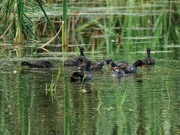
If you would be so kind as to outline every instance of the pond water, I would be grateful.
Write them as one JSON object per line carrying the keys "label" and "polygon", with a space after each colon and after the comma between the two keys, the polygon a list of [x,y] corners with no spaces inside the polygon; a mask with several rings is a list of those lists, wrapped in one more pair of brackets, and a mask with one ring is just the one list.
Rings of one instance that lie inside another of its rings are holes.
{"label": "pond water", "polygon": [[[68,134],[83,135],[92,135],[96,134],[101,135],[107,135],[154,134],[180,134],[180,108],[180,94],[179,89],[180,85],[179,81],[180,75],[180,68],[179,56],[180,48],[168,48],[166,52],[157,49],[151,56],[156,59],[156,66],[149,68],[138,68],[137,74],[127,75],[117,82],[111,77],[111,73],[108,69],[101,72],[92,71],[93,81],[82,84],[71,83],[69,78],[73,71],[78,69],[75,67],[61,67],[61,60],[48,58],[53,63],[55,67],[49,71],[43,70],[32,70],[26,69],[22,72],[19,67],[20,61],[11,59],[5,60],[1,60],[0,85],[0,101],[1,105],[0,114],[0,133],[9,135],[16,134],[49,135],[63,135]],[[124,59],[131,63],[146,56],[146,52],[135,52],[133,51],[127,55],[123,53],[120,55],[105,55],[100,59],[91,58],[95,61],[101,61],[102,59],[111,58],[115,61]],[[60,73],[60,78],[56,80],[58,73]]]}
{"label": "pond water", "polygon": [[[91,71],[93,78],[90,82],[81,84],[71,83],[69,78],[73,72],[77,70],[77,67],[62,67],[62,61],[69,57],[74,57],[74,53],[62,53],[62,38],[60,33],[55,39],[52,29],[45,15],[37,4],[32,1],[18,2],[14,2],[4,1],[1,15],[5,18],[1,18],[0,51],[0,101],[1,105],[0,112],[0,135],[87,135],[132,135],[136,134],[141,135],[148,134],[157,135],[162,134],[171,135],[180,134],[180,94],[179,89],[180,85],[179,81],[180,77],[180,40],[179,13],[180,1],[131,1],[121,1],[117,0],[113,1],[103,0],[94,1],[90,0],[82,1],[72,0],[68,2],[66,39],[68,47],[68,51],[77,51],[78,46],[85,46],[85,55],[94,61],[100,61],[111,58],[115,61],[126,60],[131,64],[136,60],[141,59],[146,57],[146,48],[149,47],[153,50],[151,55],[156,61],[156,65],[152,67],[138,68],[136,74],[127,75],[119,80],[116,80],[111,77],[111,71],[106,67],[102,72]],[[55,4],[48,4],[55,1],[49,1],[43,6],[49,19],[56,31],[63,30],[62,25],[62,19],[67,17],[62,16],[64,9],[61,1],[57,0]],[[20,66],[21,60],[26,60],[34,62],[39,59],[46,59],[50,61],[54,64],[54,68],[48,70],[32,69],[26,68],[21,71]],[[18,39],[19,30],[16,26],[19,22],[18,18],[22,18],[23,26],[23,33],[27,33],[24,39],[24,46],[19,46],[15,44]],[[14,16],[16,5],[22,5],[17,7],[17,11],[22,10],[23,14],[16,18]],[[116,38],[119,33],[120,37],[117,45]],[[47,0],[42,0],[43,3]],[[36,43],[36,40],[41,41]]]}

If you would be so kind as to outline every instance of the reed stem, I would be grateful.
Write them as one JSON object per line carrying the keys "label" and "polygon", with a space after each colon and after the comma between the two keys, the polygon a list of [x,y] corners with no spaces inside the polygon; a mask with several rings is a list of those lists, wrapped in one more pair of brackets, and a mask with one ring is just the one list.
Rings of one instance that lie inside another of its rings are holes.
{"label": "reed stem", "polygon": [[22,0],[18,0],[17,2],[17,6],[18,20],[17,28],[18,28],[16,36],[16,43],[19,44],[23,44],[23,38],[24,40],[23,31],[23,27],[22,29],[23,21],[23,15],[22,17],[23,9],[23,1]]}
{"label": "reed stem", "polygon": [[67,6],[68,0],[63,0],[63,20],[62,35],[62,52],[68,51],[67,50],[67,44],[68,46],[67,41]]}

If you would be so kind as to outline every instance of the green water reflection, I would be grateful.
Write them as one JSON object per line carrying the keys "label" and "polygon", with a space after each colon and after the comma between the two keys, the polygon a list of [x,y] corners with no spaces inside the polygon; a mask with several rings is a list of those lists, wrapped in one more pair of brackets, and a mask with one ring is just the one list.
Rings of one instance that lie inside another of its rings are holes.
{"label": "green water reflection", "polygon": [[[150,68],[138,69],[137,74],[133,75],[127,75],[118,82],[114,81],[109,72],[92,72],[93,78],[92,82],[81,84],[70,83],[69,78],[74,69],[75,68],[59,68],[62,72],[59,80],[56,85],[55,91],[56,97],[49,91],[46,89],[50,88],[52,81],[57,75],[60,61],[54,60],[53,61],[55,68],[49,71],[39,71],[33,70],[24,72],[20,72],[19,67],[19,63],[9,62],[1,65],[0,80],[0,99],[1,105],[0,116],[1,120],[0,133],[10,135],[14,134],[53,135],[57,134],[58,135],[71,134],[80,135],[85,134],[89,135],[96,134],[101,135],[142,134],[179,134],[180,132],[179,126],[180,116],[179,108],[180,102],[179,81],[180,75],[179,73],[180,69],[179,56],[178,52],[180,51],[177,47],[174,52],[152,54],[156,60],[157,66]],[[132,54],[131,60],[126,54],[122,55],[122,58],[127,57],[130,63],[139,58],[143,58],[145,54]],[[113,56],[115,61],[117,61],[119,56]],[[17,73],[14,72],[16,69]]]}

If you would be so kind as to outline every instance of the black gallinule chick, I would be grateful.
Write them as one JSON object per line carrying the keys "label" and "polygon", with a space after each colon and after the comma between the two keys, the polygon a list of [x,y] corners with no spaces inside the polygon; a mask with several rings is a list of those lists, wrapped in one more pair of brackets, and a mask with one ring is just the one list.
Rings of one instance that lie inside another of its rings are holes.
{"label": "black gallinule chick", "polygon": [[90,61],[86,59],[85,58],[85,63],[84,67],[82,67],[80,71],[76,72],[74,72],[71,76],[71,82],[83,82],[89,80],[93,79],[92,78],[91,73],[90,75],[90,71],[91,61]]}
{"label": "black gallinule chick", "polygon": [[53,67],[53,64],[51,62],[44,60],[39,60],[34,63],[31,63],[27,61],[22,61],[21,63],[21,67],[25,66],[29,66],[31,68],[49,68]]}
{"label": "black gallinule chick", "polygon": [[136,71],[138,66],[143,67],[144,67],[144,63],[140,60],[135,61],[132,65],[127,66],[125,70],[124,69],[125,73],[126,74],[132,73],[136,73]]}
{"label": "black gallinule chick", "polygon": [[124,70],[117,67],[115,67],[111,70],[113,71],[112,77],[116,78],[120,78],[125,76],[125,71]]}
{"label": "black gallinule chick", "polygon": [[120,61],[116,63],[112,62],[111,65],[113,67],[117,67],[121,69],[126,69],[128,65],[128,62],[127,62],[123,60]]}
{"label": "black gallinule chick", "polygon": [[154,59],[150,57],[150,50],[151,52],[150,48],[147,48],[147,57],[143,59],[142,60],[145,65],[155,65],[155,60]]}
{"label": "black gallinule chick", "polygon": [[106,59],[108,60],[103,60],[103,61],[99,63],[94,63],[96,62],[92,63],[91,64],[90,70],[102,70],[102,67],[105,65],[109,65],[110,63],[111,61],[112,63],[112,59]]}
{"label": "black gallinule chick", "polygon": [[64,66],[78,66],[79,64],[79,63],[78,59],[71,58],[64,61]]}
{"label": "black gallinule chick", "polygon": [[84,60],[83,62],[83,57],[79,57],[81,56],[78,57],[73,59],[72,57],[72,59],[68,59],[65,61],[64,62],[64,66],[80,66],[78,65],[83,64]]}
{"label": "black gallinule chick", "polygon": [[71,58],[64,61],[64,65],[67,66],[79,66],[79,65],[82,61],[83,58],[85,58],[84,53],[84,48],[80,47],[80,56],[79,56],[75,58]]}
{"label": "black gallinule chick", "polygon": [[123,60],[121,61],[120,61],[116,63],[115,64],[112,60],[111,65],[113,70],[115,69],[113,68],[118,69],[124,70],[125,74],[132,73],[136,73],[137,67],[139,66],[143,67],[144,65],[144,63],[140,60],[135,61],[132,65],[128,65],[128,62],[127,62]]}

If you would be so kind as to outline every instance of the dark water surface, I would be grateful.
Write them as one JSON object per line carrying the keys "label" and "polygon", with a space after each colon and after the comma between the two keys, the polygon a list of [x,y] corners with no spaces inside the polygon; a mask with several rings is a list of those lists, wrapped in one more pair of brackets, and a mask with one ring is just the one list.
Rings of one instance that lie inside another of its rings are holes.
{"label": "dark water surface", "polygon": [[[172,52],[160,52],[152,54],[152,57],[156,59],[156,66],[150,68],[138,69],[137,74],[127,75],[119,81],[115,80],[111,77],[111,72],[104,69],[103,72],[91,72],[93,76],[93,81],[83,84],[78,84],[70,83],[69,78],[75,68],[65,67],[66,68],[61,67],[61,62],[58,60],[49,60],[54,63],[55,67],[49,71],[33,70],[26,69],[22,73],[19,68],[20,61],[8,60],[9,61],[1,60],[0,85],[0,101],[1,105],[0,114],[0,134],[15,135],[25,135],[29,134],[34,135],[63,135],[67,134],[82,135],[119,135],[150,134],[154,135],[163,134],[171,135],[180,134],[180,93],[179,89],[180,85],[179,81],[180,77],[180,67],[179,56],[180,48],[172,49]],[[131,63],[138,59],[146,57],[146,53],[136,53],[132,52],[131,56],[125,54],[120,56],[110,56],[105,58],[111,57],[116,61],[123,59],[127,60]],[[56,79],[59,68],[61,72],[60,78],[56,83]]]}

